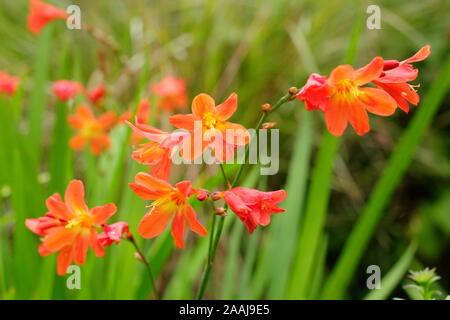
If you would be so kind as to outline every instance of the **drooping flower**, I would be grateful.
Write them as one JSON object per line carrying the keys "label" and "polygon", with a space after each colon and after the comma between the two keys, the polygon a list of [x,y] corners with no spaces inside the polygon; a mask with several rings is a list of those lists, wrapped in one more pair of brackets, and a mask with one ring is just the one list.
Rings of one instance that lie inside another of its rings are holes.
{"label": "drooping flower", "polygon": [[99,155],[110,146],[110,140],[108,136],[109,131],[116,123],[116,116],[114,112],[108,112],[103,114],[98,118],[96,118],[92,111],[86,105],[79,105],[76,110],[75,114],[68,117],[69,124],[78,131],[70,140],[70,146],[75,150],[81,150],[85,145],[89,144],[92,152],[95,155]]}
{"label": "drooping flower", "polygon": [[427,58],[431,53],[429,45],[426,45],[411,57],[403,61],[391,60],[385,60],[383,71],[379,78],[373,81],[376,87],[385,91],[397,102],[399,108],[401,108],[404,112],[408,113],[410,108],[408,102],[416,106],[420,102],[420,97],[415,90],[413,85],[408,84],[408,82],[415,80],[418,74],[418,69],[415,69],[411,63],[421,61]]}
{"label": "drooping flower", "polygon": [[166,227],[172,218],[171,228],[176,248],[184,248],[184,235],[186,226],[186,222],[190,230],[201,236],[207,236],[207,231],[197,218],[194,209],[189,205],[188,200],[191,195],[195,193],[189,181],[184,181],[177,183],[174,187],[164,180],[154,177],[149,174],[141,172],[135,176],[135,183],[129,183],[132,190],[140,197],[146,200],[154,200],[150,205],[150,209],[140,222],[138,227],[138,231],[141,236],[145,238],[152,238],[158,236]]}
{"label": "drooping flower", "polygon": [[52,89],[53,93],[62,101],[66,101],[74,97],[79,93],[83,91],[83,85],[78,82],[74,81],[66,80],[58,80],[53,84]]}
{"label": "drooping flower", "polygon": [[[136,114],[136,123],[143,124],[147,124],[149,120],[150,114],[150,103],[148,99],[142,99],[139,103]],[[134,129],[132,135],[131,139],[132,143],[136,144],[140,142],[144,137],[142,134],[135,130]]]}
{"label": "drooping flower", "polygon": [[362,135],[366,133],[370,130],[369,120],[367,112],[382,116],[387,116],[391,115],[395,112],[397,105],[396,101],[388,94],[383,90],[376,88],[362,86],[380,77],[383,71],[384,61],[381,57],[376,57],[367,65],[355,71],[351,65],[340,65],[333,70],[325,83],[324,78],[318,75],[312,75],[308,81],[307,85],[299,92],[298,98],[306,102],[307,106],[310,110],[319,109],[325,113],[325,119],[327,127],[330,133],[336,136],[340,136],[345,130],[349,122],[355,130],[358,135]]}
{"label": "drooping flower", "polygon": [[87,90],[86,95],[90,102],[97,106],[101,105],[103,101],[103,99],[106,93],[106,87],[103,85],[99,85],[89,90]]}
{"label": "drooping flower", "polygon": [[254,189],[242,187],[237,187],[220,193],[220,195],[225,201],[233,212],[239,217],[241,221],[245,223],[249,233],[253,233],[258,225],[267,226],[270,222],[270,215],[277,213],[283,212],[286,210],[279,207],[277,204],[285,200],[286,194],[285,190],[280,190],[269,192],[264,192]]}
{"label": "drooping flower", "polygon": [[44,28],[46,24],[54,20],[59,19],[68,19],[68,14],[63,10],[50,4],[43,2],[40,0],[29,0],[30,6],[28,17],[28,27],[29,31],[36,34],[40,32]]}
{"label": "drooping flower", "polygon": [[84,200],[84,187],[82,181],[78,180],[72,180],[68,186],[65,193],[65,203],[57,192],[47,199],[46,204],[49,211],[42,217],[35,219],[28,219],[24,222],[30,230],[43,238],[39,248],[39,252],[42,257],[59,251],[57,259],[57,274],[64,275],[72,261],[79,265],[84,264],[89,246],[93,249],[97,257],[104,256],[105,251],[99,240],[99,235],[96,230],[106,222],[116,211],[116,206],[112,203],[96,207],[89,209]]}
{"label": "drooping flower", "polygon": [[148,125],[140,123],[139,117],[136,117],[136,126],[132,125],[129,121],[125,121],[133,130],[134,133],[149,140],[149,142],[142,144],[133,152],[132,157],[135,161],[145,165],[149,165],[149,171],[151,175],[161,179],[167,180],[170,175],[172,158],[177,151],[178,147],[189,134],[190,133],[184,131],[166,132]]}
{"label": "drooping flower", "polygon": [[234,93],[229,96],[227,100],[221,104],[216,106],[213,98],[206,94],[200,94],[195,97],[192,103],[192,114],[178,115],[171,116],[169,120],[175,127],[189,131],[192,134],[183,141],[183,149],[182,154],[184,159],[188,161],[194,160],[202,154],[208,146],[210,146],[217,161],[223,162],[233,157],[235,149],[246,145],[250,140],[250,134],[243,126],[226,121],[232,116],[237,109],[237,95]]}
{"label": "drooping flower", "polygon": [[184,79],[167,76],[161,82],[152,84],[151,86],[151,90],[159,99],[158,103],[158,107],[169,112],[172,112],[176,109],[183,109],[187,106],[188,100],[187,94],[186,83]]}
{"label": "drooping flower", "polygon": [[124,222],[117,222],[110,225],[105,224],[103,228],[104,232],[97,236],[100,243],[103,247],[108,246],[109,246],[114,243],[119,244],[120,241],[124,235],[128,238],[132,237],[131,236],[129,229],[128,223]]}
{"label": "drooping flower", "polygon": [[9,75],[9,74],[3,71],[0,71],[0,93],[1,93],[12,96],[15,92],[18,86],[20,81],[19,77]]}

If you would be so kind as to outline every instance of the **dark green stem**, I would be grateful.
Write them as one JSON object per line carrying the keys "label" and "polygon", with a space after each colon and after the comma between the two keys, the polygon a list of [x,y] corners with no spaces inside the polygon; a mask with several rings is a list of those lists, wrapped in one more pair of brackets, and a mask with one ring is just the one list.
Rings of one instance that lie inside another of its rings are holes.
{"label": "dark green stem", "polygon": [[[225,217],[220,217],[215,237],[214,236],[214,230],[211,230],[208,259],[202,279],[200,285],[199,291],[197,295],[197,300],[201,300],[203,298],[204,294],[209,278],[213,265],[216,252],[224,227]],[[236,186],[243,171],[245,164],[249,151],[249,145],[247,144],[244,155],[244,164],[241,164],[235,177],[232,183],[230,183],[225,173],[224,169],[223,164],[220,164],[220,168],[225,182],[228,188],[230,189]],[[293,94],[288,93],[279,100],[277,102],[271,109],[270,112],[264,112],[260,118],[256,127],[257,135],[259,130],[262,126],[269,114],[277,110],[280,106],[289,101],[293,99]],[[225,214],[227,209],[227,206],[225,206]],[[215,218],[213,218],[213,222],[215,222]]]}
{"label": "dark green stem", "polygon": [[145,264],[149,277],[153,290],[154,291],[156,300],[160,300],[161,297],[159,292],[157,289],[155,280],[152,271],[150,264],[146,258],[137,244],[133,236],[131,235],[126,238],[133,244],[133,245],[136,251],[139,255],[143,263]]}

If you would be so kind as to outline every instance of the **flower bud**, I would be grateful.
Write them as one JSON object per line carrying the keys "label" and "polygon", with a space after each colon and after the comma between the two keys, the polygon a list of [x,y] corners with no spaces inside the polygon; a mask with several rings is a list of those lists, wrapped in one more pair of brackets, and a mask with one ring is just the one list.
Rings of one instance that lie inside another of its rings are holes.
{"label": "flower bud", "polygon": [[225,217],[226,215],[227,217],[226,210],[226,209],[222,207],[218,207],[220,208],[216,208],[214,213],[217,215]]}
{"label": "flower bud", "polygon": [[263,130],[272,128],[275,126],[276,126],[277,123],[275,122],[265,122],[267,123],[263,123],[261,127],[261,129],[265,129]]}
{"label": "flower bud", "polygon": [[292,95],[296,95],[298,92],[299,91],[298,88],[294,87],[291,87],[288,91],[289,94]]}
{"label": "flower bud", "polygon": [[144,261],[141,255],[137,252],[136,253],[135,251],[134,256],[138,261],[143,262],[144,262]]}
{"label": "flower bud", "polygon": [[271,110],[271,105],[269,104],[264,104],[260,107],[262,111],[266,112],[270,112]]}

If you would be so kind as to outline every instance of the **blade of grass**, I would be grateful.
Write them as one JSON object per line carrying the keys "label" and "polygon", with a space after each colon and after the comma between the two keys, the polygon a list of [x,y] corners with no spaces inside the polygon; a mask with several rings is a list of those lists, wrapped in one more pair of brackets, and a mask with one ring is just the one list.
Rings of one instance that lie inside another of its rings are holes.
{"label": "blade of grass", "polygon": [[365,296],[364,300],[383,300],[387,299],[400,282],[402,281],[410,266],[414,257],[414,255],[417,249],[417,243],[413,242],[409,246],[397,262],[381,280],[381,288],[379,289],[372,290]]}
{"label": "blade of grass", "polygon": [[342,297],[350,282],[358,263],[362,256],[383,213],[385,208],[411,162],[416,148],[421,141],[426,131],[431,124],[434,117],[450,86],[450,56],[447,56],[444,64],[442,65],[440,74],[433,82],[411,122],[397,145],[373,191],[355,227],[352,231],[336,264],[327,282],[323,293],[323,297],[329,299],[336,299]]}
{"label": "blade of grass", "polygon": [[33,148],[31,153],[36,167],[39,162],[40,158],[41,147],[42,127],[44,111],[46,106],[46,88],[50,65],[50,54],[52,41],[53,25],[47,25],[39,36],[37,52],[34,64],[33,87],[30,94],[29,117],[29,135],[30,143],[27,145]]}

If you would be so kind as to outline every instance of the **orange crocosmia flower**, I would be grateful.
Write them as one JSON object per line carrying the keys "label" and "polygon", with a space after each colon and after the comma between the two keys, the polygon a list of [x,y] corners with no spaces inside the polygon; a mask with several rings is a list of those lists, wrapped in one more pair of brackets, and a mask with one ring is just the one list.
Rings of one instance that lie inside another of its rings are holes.
{"label": "orange crocosmia flower", "polygon": [[286,210],[279,207],[278,203],[282,202],[286,197],[286,193],[284,190],[280,190],[269,192],[264,192],[254,189],[242,187],[237,187],[220,193],[220,197],[222,197],[229,206],[232,211],[244,222],[249,232],[252,233],[256,229],[258,225],[267,226],[270,222],[270,215],[277,213],[283,212]]}
{"label": "orange crocosmia flower", "polygon": [[[391,115],[395,112],[397,105],[395,100],[383,90],[376,88],[362,86],[378,78],[383,71],[384,61],[381,57],[376,57],[367,65],[362,68],[355,70],[349,65],[340,65],[333,70],[327,80],[316,75],[312,75],[307,84],[299,93],[299,99],[304,100],[310,110],[317,109],[324,111],[326,123],[328,129],[330,133],[336,136],[341,136],[345,130],[349,122],[355,130],[358,135],[362,135],[366,133],[370,130],[369,120],[367,112],[382,116],[387,116]],[[315,80],[311,78],[313,76],[317,77]]]}
{"label": "orange crocosmia flower", "polygon": [[75,114],[68,117],[69,124],[77,130],[77,134],[72,137],[70,141],[70,146],[75,150],[80,150],[87,144],[89,144],[94,155],[99,155],[104,150],[110,146],[110,140],[108,136],[109,131],[116,123],[116,116],[114,112],[109,112],[105,113],[98,118],[96,118],[90,109],[86,105],[81,105],[77,107]]}
{"label": "orange crocosmia flower", "polygon": [[76,96],[76,95],[84,90],[83,85],[75,81],[65,80],[58,80],[53,84],[52,89],[53,93],[62,101],[66,101]]}
{"label": "orange crocosmia flower", "polygon": [[86,95],[90,102],[97,106],[101,104],[106,93],[106,88],[104,85],[100,85],[91,89],[86,92]]}
{"label": "orange crocosmia flower", "polygon": [[212,97],[206,94],[200,94],[195,97],[192,103],[192,114],[170,116],[169,120],[175,127],[189,131],[192,134],[184,140],[182,154],[185,160],[190,161],[200,156],[209,145],[211,147],[217,161],[223,162],[233,157],[234,153],[234,149],[246,145],[250,140],[250,134],[243,126],[226,121],[232,116],[237,109],[237,95],[233,93],[221,104],[216,106]]}
{"label": "orange crocosmia flower", "polygon": [[0,71],[0,93],[4,93],[4,94],[12,96],[15,92],[20,82],[19,77],[9,75],[9,74],[3,71]]}
{"label": "orange crocosmia flower", "polygon": [[188,100],[186,85],[185,79],[166,76],[161,82],[152,84],[151,87],[151,91],[159,98],[158,107],[169,112],[172,112],[176,109],[183,109],[187,106]]}
{"label": "orange crocosmia flower", "polygon": [[116,206],[112,203],[90,209],[87,206],[84,199],[84,187],[82,181],[78,180],[72,180],[68,186],[65,193],[65,202],[63,202],[59,194],[55,193],[47,199],[46,204],[49,211],[42,217],[35,219],[28,219],[24,222],[30,230],[43,238],[42,242],[39,247],[39,252],[42,257],[59,251],[57,259],[57,274],[64,275],[73,259],[79,265],[84,264],[89,246],[93,249],[97,257],[103,257],[105,252],[99,241],[99,235],[96,230],[104,224],[116,211]]}
{"label": "orange crocosmia flower", "polygon": [[154,200],[150,205],[150,209],[140,222],[138,228],[138,232],[145,238],[152,238],[158,236],[166,227],[172,218],[172,235],[174,239],[176,248],[184,248],[184,238],[186,222],[190,230],[201,236],[207,236],[207,231],[197,218],[194,209],[189,205],[188,200],[191,195],[197,192],[192,189],[191,182],[187,181],[178,182],[174,187],[164,180],[154,177],[149,174],[141,172],[135,176],[135,183],[129,183],[132,190],[140,197],[146,200]]}
{"label": "orange crocosmia flower", "polygon": [[46,24],[54,20],[59,19],[67,19],[68,15],[65,11],[50,4],[43,2],[39,0],[30,0],[30,10],[28,16],[28,28],[31,32],[36,34],[40,32],[44,28]]}
{"label": "orange crocosmia flower", "polygon": [[189,132],[181,131],[176,131],[172,133],[169,133],[153,127],[139,122],[139,117],[136,117],[136,127],[126,120],[125,123],[129,125],[133,130],[133,133],[151,141],[143,144],[132,153],[132,158],[138,162],[145,165],[149,165],[149,171],[151,175],[162,179],[167,180],[170,174],[172,160],[171,159],[178,149],[178,146],[182,143],[184,139],[190,135]]}
{"label": "orange crocosmia flower", "polygon": [[376,87],[385,91],[394,98],[398,105],[404,112],[408,113],[410,108],[408,102],[416,106],[419,102],[420,98],[413,86],[407,83],[416,79],[419,71],[413,67],[410,63],[421,61],[427,58],[431,53],[429,45],[426,45],[417,52],[416,54],[409,58],[400,62],[396,60],[385,60],[384,65],[383,72],[378,79],[373,81]]}

